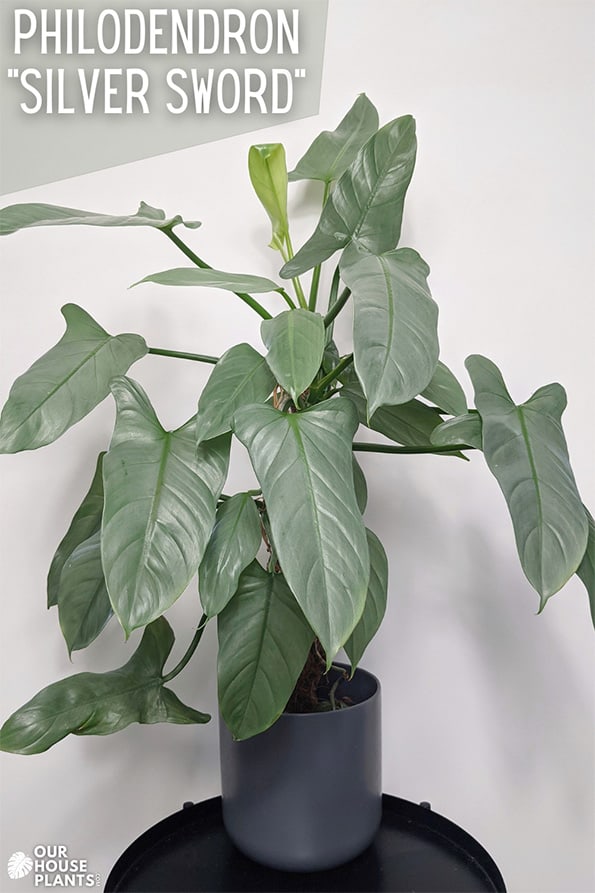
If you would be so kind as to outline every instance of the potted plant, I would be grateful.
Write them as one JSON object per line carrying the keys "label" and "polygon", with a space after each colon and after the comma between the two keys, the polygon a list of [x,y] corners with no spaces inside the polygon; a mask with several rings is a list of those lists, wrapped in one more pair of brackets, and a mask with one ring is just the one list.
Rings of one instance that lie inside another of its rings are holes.
{"label": "potted plant", "polygon": [[[470,450],[482,452],[508,503],[523,571],[540,596],[540,609],[576,572],[586,585],[595,615],[595,524],[580,500],[560,422],[566,399],[560,384],[548,384],[519,406],[512,401],[498,367],[486,357],[470,356],[466,364],[475,392],[475,408],[469,408],[461,385],[439,358],[436,305],[427,286],[428,266],[414,249],[398,246],[405,196],[415,164],[415,124],[407,115],[380,127],[375,107],[362,94],[334,132],[322,132],[289,174],[281,144],[253,146],[249,158],[250,179],[272,223],[271,246],[284,261],[277,280],[211,269],[181,238],[178,228],[199,226],[142,203],[136,214],[120,217],[42,204],[13,205],[1,212],[0,233],[47,225],[145,226],[160,230],[192,264],[148,275],[142,281],[178,287],[205,287],[231,290],[259,316],[263,351],[239,343],[218,357],[149,348],[139,334],[111,335],[80,306],[65,305],[66,333],[14,383],[0,420],[0,451],[10,453],[49,445],[112,392],[117,418],[109,449],[98,456],[90,486],[54,556],[48,575],[48,606],[56,608],[69,653],[88,646],[114,614],[126,634],[144,628],[140,646],[124,666],[106,674],[79,673],[45,688],[4,723],[0,735],[3,750],[26,754],[42,752],[69,734],[108,734],[135,722],[203,723],[210,717],[182,703],[168,685],[188,664],[210,619],[217,618],[219,645],[218,674],[222,751],[233,767],[223,770],[229,831],[247,851],[270,863],[281,846],[276,838],[271,856],[239,838],[262,803],[241,780],[241,763],[271,767],[266,786],[293,770],[270,761],[280,753],[285,724],[334,723],[340,735],[357,736],[361,714],[372,712],[372,732],[360,749],[364,782],[333,787],[361,806],[362,824],[348,851],[313,846],[296,867],[321,867],[349,857],[368,843],[379,820],[378,685],[356,668],[385,613],[388,570],[383,546],[361,518],[367,499],[365,480],[355,458],[358,452],[429,453],[464,460]],[[187,423],[173,431],[163,429],[144,390],[126,372],[149,352],[213,365],[212,373]],[[288,182],[305,179],[323,182],[322,213],[313,235],[294,253],[290,236],[287,205]],[[197,573],[203,614],[187,652],[174,668],[165,668],[175,638],[165,614]],[[224,492],[232,437],[247,449],[260,486],[232,495]],[[348,303],[353,307],[353,340],[347,347],[334,343],[334,321]],[[316,763],[314,743],[296,747],[306,776]],[[391,444],[355,440],[360,424],[384,436]],[[277,294],[280,308],[273,316],[255,296]],[[330,262],[329,293],[323,296],[321,268]],[[335,782],[350,775],[351,754],[343,771],[333,763]],[[284,829],[279,809],[271,809],[271,828]],[[296,767],[291,795],[306,789]],[[344,647],[351,669],[333,663]],[[329,832],[333,828],[317,801],[315,810]]]}

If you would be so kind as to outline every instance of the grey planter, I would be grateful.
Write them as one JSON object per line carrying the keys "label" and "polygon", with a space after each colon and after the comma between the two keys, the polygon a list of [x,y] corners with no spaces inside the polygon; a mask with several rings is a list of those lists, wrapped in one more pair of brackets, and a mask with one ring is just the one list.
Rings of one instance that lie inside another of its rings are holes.
{"label": "grey planter", "polygon": [[337,696],[348,695],[356,704],[345,709],[311,714],[285,714],[266,732],[245,741],[235,742],[224,723],[220,720],[220,739],[223,817],[225,828],[235,844],[245,855],[267,866],[288,871],[315,871],[335,867],[355,857],[372,842],[381,820],[381,731],[380,684],[372,674],[358,668],[352,681],[340,682]]}

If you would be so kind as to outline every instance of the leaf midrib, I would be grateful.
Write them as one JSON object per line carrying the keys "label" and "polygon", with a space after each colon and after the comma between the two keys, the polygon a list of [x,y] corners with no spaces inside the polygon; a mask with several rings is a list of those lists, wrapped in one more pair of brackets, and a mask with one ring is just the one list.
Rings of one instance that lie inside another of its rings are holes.
{"label": "leaf midrib", "polygon": [[532,477],[535,489],[537,510],[539,523],[537,528],[539,544],[539,553],[542,558],[540,569],[541,579],[542,583],[544,576],[543,561],[544,557],[543,540],[544,516],[540,485],[532,449],[530,441],[528,429],[521,406],[515,406],[515,410],[520,424],[522,436],[524,441]]}
{"label": "leaf midrib", "polygon": [[393,336],[395,325],[395,318],[394,295],[387,260],[379,255],[378,259],[385,282],[386,289],[388,300],[387,304],[388,328],[388,335],[386,341],[387,348],[385,351],[384,361],[382,365],[382,374],[385,374],[391,354],[391,348],[393,341]]}
{"label": "leaf midrib", "polygon": [[[162,429],[163,435],[163,444],[161,457],[157,477],[151,502],[151,507],[145,527],[145,534],[143,538],[143,546],[139,562],[139,569],[144,569],[154,534],[156,521],[161,502],[163,487],[163,483],[168,462],[172,449],[173,434]],[[134,598],[138,597],[141,581],[141,575],[137,573],[134,591]]]}
{"label": "leaf midrib", "polygon": [[[343,158],[347,151],[353,144],[358,136],[358,130],[364,120],[366,112],[363,110],[359,117],[359,119],[343,145],[339,150],[330,168],[330,176],[322,179],[327,185],[337,179],[336,173],[335,172],[339,162]],[[331,137],[335,134],[333,132],[329,132]]]}
{"label": "leaf midrib", "polygon": [[[244,390],[262,366],[268,366],[265,358],[259,355],[259,360],[246,375],[242,377],[238,385],[230,392],[230,396],[226,398],[222,406],[219,411],[219,417],[226,415],[229,404],[236,402],[239,394]],[[197,416],[197,424],[200,419],[201,411],[205,416],[209,409],[209,404],[204,410],[199,409]],[[202,436],[199,442],[209,438]],[[208,426],[204,426],[206,427],[208,432]],[[210,405],[213,406],[213,402]]]}
{"label": "leaf midrib", "polygon": [[256,679],[264,647],[264,642],[265,634],[271,609],[272,595],[274,583],[274,574],[267,574],[268,580],[263,578],[262,582],[266,587],[265,604],[263,610],[264,617],[260,629],[259,639],[256,659],[253,663],[253,670],[249,687],[249,693],[244,702],[244,708],[241,714],[241,721],[238,727],[238,731],[242,728],[252,701],[252,694],[256,683]]}
{"label": "leaf midrib", "polygon": [[[215,570],[215,579],[213,585],[216,592],[220,591],[221,587],[228,588],[228,581],[222,574],[222,569],[228,565],[230,556],[234,554],[234,552],[241,553],[240,543],[236,545],[237,539],[236,535],[243,515],[247,508],[248,502],[251,498],[247,493],[241,494],[243,497],[240,507],[232,521],[231,527],[227,539],[222,548],[220,548],[217,561],[214,566]],[[214,573],[211,571],[210,576]]]}
{"label": "leaf midrib", "polygon": [[[128,688],[116,691],[106,695],[103,700],[108,700],[114,696],[119,697],[158,685],[159,688],[163,688],[163,677],[159,675],[148,677],[147,682],[142,682]],[[90,698],[78,703],[76,706],[71,705],[60,711],[53,713],[48,713],[44,716],[53,722],[58,718],[72,711],[90,706],[92,706],[103,698],[100,697],[94,700]],[[110,673],[102,674],[94,674],[90,673],[85,675],[91,676],[99,675],[110,676]],[[39,710],[39,705],[33,709]],[[121,672],[116,669],[115,673]],[[68,733],[76,733],[76,731]],[[81,726],[76,727],[81,729]],[[41,740],[40,738],[35,740]]]}
{"label": "leaf midrib", "polygon": [[[297,449],[302,463],[302,467],[308,484],[307,490],[308,500],[311,506],[314,525],[318,547],[318,552],[321,557],[324,553],[322,535],[320,527],[320,518],[317,509],[317,502],[315,496],[313,481],[308,460],[307,453],[299,427],[298,422],[288,415],[289,424],[294,436]],[[326,585],[326,568],[323,560],[321,564],[323,572],[323,576]],[[327,592],[324,593],[325,604],[328,604]],[[330,618],[327,611],[327,618],[330,623]]]}
{"label": "leaf midrib", "polygon": [[[401,133],[401,139],[398,140],[397,146],[390,155],[385,166],[381,170],[378,174],[375,185],[371,191],[367,201],[356,225],[352,233],[351,240],[357,238],[367,215],[375,200],[377,194],[388,173],[392,166],[394,157],[398,154],[402,137]],[[374,165],[376,169],[376,155],[373,151],[374,161]]]}
{"label": "leaf midrib", "polygon": [[113,340],[117,340],[118,336],[108,336],[108,338],[104,339],[92,353],[86,354],[84,359],[63,379],[46,395],[44,399],[37,404],[20,423],[17,427],[13,429],[13,434],[17,433],[35,413],[39,412],[40,408],[46,404],[71,378],[79,372],[81,368],[99,353],[101,349]]}

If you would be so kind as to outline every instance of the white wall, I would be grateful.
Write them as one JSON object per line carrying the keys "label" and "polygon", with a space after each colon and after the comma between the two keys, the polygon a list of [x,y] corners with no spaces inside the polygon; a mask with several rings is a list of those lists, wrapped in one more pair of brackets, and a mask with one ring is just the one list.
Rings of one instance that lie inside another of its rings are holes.
{"label": "white wall", "polygon": [[[410,111],[418,118],[419,157],[407,204],[402,244],[416,246],[432,267],[431,286],[441,309],[442,357],[468,385],[462,361],[471,352],[485,353],[500,365],[517,401],[551,380],[560,380],[570,393],[565,425],[576,476],[585,500],[595,504],[592,452],[594,167],[592,67],[593,3],[570,0],[434,0],[331,0],[320,117],[12,195],[2,202],[44,201],[115,213],[129,213],[141,199],[205,223],[187,239],[213,266],[274,276],[277,257],[266,248],[269,227],[247,183],[246,154],[251,141],[283,140],[292,164],[321,128],[334,128],[359,91],[366,91],[385,120]],[[391,566],[389,616],[363,662],[381,677],[384,688],[384,790],[415,801],[424,799],[477,836],[499,863],[511,893],[583,893],[594,889],[594,686],[593,635],[584,588],[576,578],[535,618],[538,601],[519,568],[505,502],[479,455],[468,464],[444,457],[365,457],[371,495],[367,521],[387,545]],[[141,275],[185,262],[156,232],[55,228],[18,234],[2,241],[2,400],[14,378],[62,334],[61,304],[79,301],[110,331],[138,331],[154,346],[217,354],[240,339],[258,344],[258,319],[231,295],[147,287],[126,291]],[[109,738],[69,738],[43,756],[2,756],[2,867],[11,853],[45,842],[62,843],[104,877],[127,842],[187,800],[218,794],[216,725],[135,727]],[[75,671],[112,669],[131,652],[113,622],[91,648],[68,661],[54,612],[44,611],[46,567],[90,479],[95,454],[108,443],[114,413],[108,403],[45,450],[2,459],[2,718],[51,681]],[[206,371],[193,364],[149,357],[131,372],[147,388],[165,424],[175,426],[192,414]],[[176,689],[200,709],[215,711],[215,643],[212,629]],[[170,613],[183,651],[199,612],[194,586]],[[313,228],[312,190],[298,185],[293,190],[296,243]],[[241,487],[248,469],[238,454],[232,478]]]}

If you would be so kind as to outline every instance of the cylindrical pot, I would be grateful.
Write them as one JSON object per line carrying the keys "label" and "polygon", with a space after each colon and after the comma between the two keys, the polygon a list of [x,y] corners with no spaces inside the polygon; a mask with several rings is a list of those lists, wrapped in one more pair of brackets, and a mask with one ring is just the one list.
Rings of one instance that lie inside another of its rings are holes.
{"label": "cylindrical pot", "polygon": [[380,684],[372,674],[358,668],[352,680],[340,681],[336,698],[348,697],[352,706],[332,711],[303,714],[284,713],[267,731],[244,741],[234,741],[225,724],[220,721],[220,737],[223,819],[226,830],[237,847],[247,856],[269,867],[290,871],[315,871],[335,867],[355,857],[372,842],[381,820],[381,731]]}

